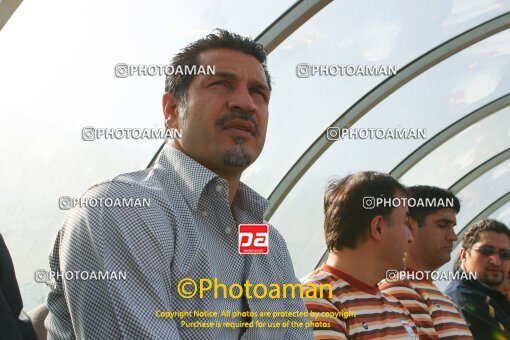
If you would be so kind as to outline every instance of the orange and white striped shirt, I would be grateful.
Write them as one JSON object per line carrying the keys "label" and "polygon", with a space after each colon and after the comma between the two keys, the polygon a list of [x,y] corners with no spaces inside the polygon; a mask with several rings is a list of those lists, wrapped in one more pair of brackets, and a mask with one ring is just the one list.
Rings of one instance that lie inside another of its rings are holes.
{"label": "orange and white striped shirt", "polygon": [[450,298],[441,292],[431,280],[408,280],[391,282],[384,280],[378,285],[381,291],[398,299],[407,309],[410,313],[418,329],[420,339],[445,339],[449,338],[462,339],[473,339],[472,335],[466,323],[462,317],[457,307]]}
{"label": "orange and white striped shirt", "polygon": [[314,323],[314,335],[316,340],[337,339],[417,339],[417,329],[409,313],[398,300],[381,292],[377,286],[370,286],[333,267],[324,264],[301,280],[304,285],[317,285],[321,290],[321,284],[329,284],[332,288],[332,298],[329,297],[329,292],[324,291],[324,296],[320,298],[304,298],[305,304]]}

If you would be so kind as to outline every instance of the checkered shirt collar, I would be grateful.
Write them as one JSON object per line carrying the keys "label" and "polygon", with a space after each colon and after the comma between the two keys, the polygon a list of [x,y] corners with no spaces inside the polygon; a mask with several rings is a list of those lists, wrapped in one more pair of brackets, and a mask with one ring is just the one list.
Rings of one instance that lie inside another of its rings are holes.
{"label": "checkered shirt collar", "polygon": [[[155,164],[155,168],[162,168],[169,171],[182,189],[182,193],[185,199],[192,209],[196,210],[198,207],[198,203],[202,195],[205,188],[210,181],[216,178],[224,184],[228,189],[228,182],[187,155],[171,146],[169,143],[166,143],[161,152]],[[245,184],[240,182],[233,204],[235,206],[253,213],[254,217],[261,221],[263,220],[264,213],[269,204],[267,200]]]}

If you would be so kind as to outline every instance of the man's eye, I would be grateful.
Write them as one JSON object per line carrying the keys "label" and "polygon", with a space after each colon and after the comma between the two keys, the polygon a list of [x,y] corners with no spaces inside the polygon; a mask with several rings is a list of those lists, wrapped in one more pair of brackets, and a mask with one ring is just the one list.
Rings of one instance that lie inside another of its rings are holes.
{"label": "man's eye", "polygon": [[264,98],[265,98],[265,95],[261,92],[263,91],[255,90],[251,92],[254,93],[252,94],[258,95]]}
{"label": "man's eye", "polygon": [[219,86],[227,86],[227,82],[225,81],[216,81],[218,82],[214,82],[210,85]]}
{"label": "man's eye", "polygon": [[267,97],[266,93],[263,90],[255,89],[254,90],[250,91],[254,94],[258,95],[266,101],[267,101]]}
{"label": "man's eye", "polygon": [[495,253],[495,249],[489,246],[482,246],[484,247],[480,247],[480,251],[483,255],[490,256],[494,254]]}
{"label": "man's eye", "polygon": [[501,249],[500,254],[501,259],[506,260],[510,260],[510,251],[506,250],[502,250]]}

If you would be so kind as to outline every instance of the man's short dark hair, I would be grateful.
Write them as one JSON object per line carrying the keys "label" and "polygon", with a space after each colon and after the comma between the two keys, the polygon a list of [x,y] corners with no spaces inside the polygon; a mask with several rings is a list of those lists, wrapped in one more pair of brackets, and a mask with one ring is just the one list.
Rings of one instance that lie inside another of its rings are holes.
{"label": "man's short dark hair", "polygon": [[388,174],[370,171],[371,172],[361,172],[349,175],[342,179],[331,181],[326,190],[324,201],[325,220],[324,225],[325,235],[328,251],[339,250],[344,247],[351,248],[355,248],[361,240],[365,239],[368,233],[372,219],[377,215],[381,215],[388,220],[394,208],[390,206],[376,206],[372,209],[365,209],[366,197],[393,199],[399,193],[407,197],[408,193],[405,187]]}
{"label": "man's short dark hair", "polygon": [[[447,207],[452,209],[456,215],[460,210],[460,204],[459,200],[451,191],[437,187],[422,185],[408,187],[410,197],[419,200],[433,200],[437,202],[444,202],[442,203],[453,201],[453,205]],[[439,210],[445,209],[445,206],[435,205],[437,206],[419,205],[409,206],[409,214],[413,219],[417,221],[419,227],[423,227],[424,220],[429,215],[434,213]]]}
{"label": "man's short dark hair", "polygon": [[484,232],[492,232],[506,234],[510,241],[510,229],[503,223],[493,219],[485,219],[479,221],[471,226],[469,230],[464,234],[462,242],[462,247],[467,250],[471,249],[472,246],[480,240],[480,234]]}
{"label": "man's short dark hair", "polygon": [[[271,90],[271,82],[269,73],[266,66],[267,57],[266,53],[262,45],[257,43],[251,39],[229,31],[221,29],[215,29],[212,33],[203,38],[191,43],[174,56],[170,64],[175,69],[180,68],[199,66],[199,62],[198,57],[201,52],[212,49],[228,49],[238,51],[254,57],[261,63],[265,74],[269,89]],[[187,90],[194,76],[195,75],[177,73],[167,75],[165,83],[165,92],[170,92],[180,100],[185,102]]]}

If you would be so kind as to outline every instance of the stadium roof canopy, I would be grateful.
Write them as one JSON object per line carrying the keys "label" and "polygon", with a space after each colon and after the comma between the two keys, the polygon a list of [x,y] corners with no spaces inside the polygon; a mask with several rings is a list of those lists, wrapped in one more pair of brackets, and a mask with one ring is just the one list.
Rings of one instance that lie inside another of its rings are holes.
{"label": "stadium roof canopy", "polygon": [[[254,37],[267,48],[274,87],[270,107],[270,120],[265,148],[260,158],[245,172],[242,179],[272,202],[266,217],[286,238],[298,278],[313,269],[326,251],[322,233],[324,188],[330,179],[366,169],[392,173],[406,185],[425,184],[450,188],[462,201],[456,230],[460,235],[470,223],[488,216],[510,224],[510,0],[368,1],[260,1],[240,4],[235,1],[189,1],[176,3],[159,0],[156,5],[141,7],[139,2],[45,2],[24,0],[0,32],[0,91],[4,94],[0,106],[3,119],[0,136],[3,155],[0,230],[12,253],[26,308],[43,303],[48,288],[34,281],[34,270],[48,267],[49,248],[67,212],[58,208],[60,196],[79,197],[92,184],[125,172],[135,171],[149,165],[162,145],[162,140],[82,140],[82,127],[162,127],[161,96],[163,92],[164,77],[114,77],[116,63],[166,65],[170,57],[188,43],[219,27]],[[346,138],[335,141],[327,140],[328,131],[336,129],[422,129],[421,138]],[[399,71],[392,75],[332,75],[335,69],[352,66],[394,67]],[[15,8],[2,14],[8,19]],[[331,74],[320,73],[321,67]],[[319,72],[311,75],[314,66]]]}

